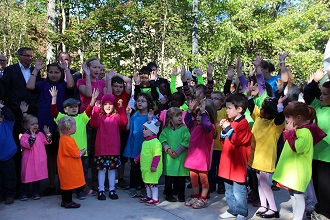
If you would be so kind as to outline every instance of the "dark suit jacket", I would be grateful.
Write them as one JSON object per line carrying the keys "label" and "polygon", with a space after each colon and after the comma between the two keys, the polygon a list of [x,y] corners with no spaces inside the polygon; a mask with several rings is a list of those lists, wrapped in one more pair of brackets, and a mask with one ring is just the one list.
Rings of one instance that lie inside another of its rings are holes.
{"label": "dark suit jacket", "polygon": [[[5,105],[11,109],[15,115],[17,121],[21,121],[22,115],[20,108],[21,101],[26,101],[29,106],[29,110],[28,112],[34,115],[38,114],[37,104],[38,102],[38,94],[32,91],[29,91],[26,87],[26,83],[20,67],[18,63],[17,64],[11,65],[5,68],[3,78],[2,78],[5,83],[6,88],[5,97]],[[42,80],[39,72],[37,75],[37,81]],[[30,68],[31,74],[34,68],[34,67],[31,66]]]}

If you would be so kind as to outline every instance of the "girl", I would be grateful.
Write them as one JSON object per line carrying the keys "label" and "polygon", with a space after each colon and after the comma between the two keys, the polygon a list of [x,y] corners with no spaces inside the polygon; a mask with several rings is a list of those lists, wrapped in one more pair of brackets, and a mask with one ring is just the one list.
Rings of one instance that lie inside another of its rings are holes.
{"label": "girl", "polygon": [[61,207],[68,208],[79,208],[81,204],[75,203],[72,199],[72,190],[84,186],[85,184],[83,169],[82,165],[81,158],[86,152],[86,149],[79,150],[79,149],[71,135],[76,132],[76,121],[70,116],[65,116],[58,120],[58,127],[61,134],[59,144],[59,148],[57,160],[58,168],[58,172],[60,183],[62,198]]}
{"label": "girl", "polygon": [[313,124],[313,120],[316,120],[316,113],[314,108],[304,103],[298,102],[291,102],[284,110],[284,114],[286,117],[285,129],[283,133],[283,137],[285,141],[284,147],[278,162],[273,178],[275,181],[289,189],[292,201],[293,217],[294,220],[303,218],[305,207],[304,193],[311,179],[312,171],[313,145],[321,141],[326,135],[317,125]]}
{"label": "girl", "polygon": [[32,198],[35,200],[40,199],[39,188],[40,190],[40,180],[48,178],[47,171],[47,158],[46,154],[45,145],[50,144],[51,142],[51,134],[48,127],[44,125],[44,132],[46,135],[38,131],[38,120],[36,116],[26,114],[23,118],[22,121],[23,128],[25,131],[20,140],[20,144],[22,148],[22,160],[21,179],[22,183],[21,187],[20,200],[25,202],[28,198],[28,195],[30,183],[32,183]]}
{"label": "girl", "polygon": [[[144,185],[142,180],[140,166],[139,164],[135,164],[134,159],[141,151],[143,139],[143,124],[148,121],[148,117],[151,118],[153,114],[153,105],[154,105],[152,97],[146,93],[140,93],[136,95],[135,109],[138,111],[131,116],[127,127],[129,127],[129,135],[128,139],[123,155],[124,156],[130,159],[131,168],[130,169],[130,187],[131,191],[129,196],[133,198],[139,196],[136,190],[138,186],[141,186],[142,190],[141,194],[143,194]],[[129,117],[130,112],[127,112]],[[149,111],[150,112],[149,117],[148,115]]]}
{"label": "girl", "polygon": [[47,65],[47,76],[46,80],[36,82],[36,77],[39,71],[44,68],[45,65],[42,63],[42,59],[38,58],[34,69],[27,83],[26,87],[39,95],[38,104],[38,119],[41,129],[45,125],[49,126],[50,131],[52,134],[52,144],[46,148],[49,184],[48,188],[42,193],[45,195],[50,195],[55,193],[55,183],[57,168],[56,161],[58,149],[59,134],[57,129],[57,125],[53,119],[51,112],[51,102],[52,98],[49,91],[54,85],[58,90],[57,101],[57,106],[60,112],[63,112],[63,108],[62,103],[68,98],[67,94],[74,89],[74,81],[70,70],[67,66],[63,59],[60,66],[58,63],[52,63]]}
{"label": "girl", "polygon": [[[197,103],[196,99],[189,102],[189,108],[187,113],[185,117],[185,122],[188,128],[191,129],[191,137],[188,150],[186,159],[183,165],[190,170],[190,175],[193,192],[193,198],[192,198],[185,202],[185,206],[191,206],[196,209],[203,208],[207,206],[207,202],[206,198],[209,188],[208,178],[207,174],[210,169],[211,165],[211,158],[213,147],[214,140],[216,132],[215,123],[217,120],[216,109],[215,111],[214,103],[210,100],[202,100],[200,107],[195,109]],[[200,196],[199,194],[199,183],[198,181],[199,177],[202,185],[202,191]],[[193,111],[196,109],[196,113],[195,120],[193,120]]]}
{"label": "girl", "polygon": [[161,133],[159,139],[162,144],[164,153],[164,166],[165,184],[165,188],[166,200],[170,202],[176,202],[177,200],[173,195],[173,189],[172,184],[176,186],[179,201],[184,203],[185,199],[185,180],[189,175],[189,170],[184,167],[184,162],[186,158],[190,137],[190,133],[188,129],[183,125],[182,120],[182,111],[177,107],[172,107],[166,111],[166,118],[165,129]]}
{"label": "girl", "polygon": [[162,148],[160,143],[157,137],[158,131],[159,133],[160,122],[156,120],[152,120],[154,121],[149,121],[143,124],[143,135],[145,140],[142,145],[141,153],[135,159],[135,163],[141,161],[141,165],[142,177],[145,184],[147,194],[145,198],[140,199],[140,202],[144,203],[147,205],[155,205],[159,203],[158,193],[158,189],[157,185],[163,170],[162,155]]}
{"label": "girl", "polygon": [[[269,183],[272,172],[274,173],[277,154],[277,142],[284,126],[283,103],[286,97],[282,98],[282,96],[278,101],[274,98],[267,98],[263,101],[261,109],[258,108],[251,97],[251,92],[253,88],[253,84],[252,82],[246,90],[248,98],[250,97],[248,104],[249,111],[253,113],[251,115],[255,123],[254,124],[252,130],[253,135],[252,138],[252,145],[249,162],[248,163],[250,167],[256,170],[258,181],[258,191],[261,205],[255,215],[266,218],[279,218],[279,213],[276,206],[273,193]],[[267,201],[269,205],[269,210],[267,206]]]}
{"label": "girl", "polygon": [[90,123],[91,126],[98,129],[97,130],[95,148],[95,153],[94,164],[98,172],[98,200],[106,200],[104,184],[105,182],[105,174],[108,169],[109,191],[109,195],[110,199],[118,199],[115,189],[115,180],[116,170],[120,167],[121,163],[120,158],[120,126],[125,126],[127,123],[127,118],[125,110],[122,105],[122,101],[121,98],[118,102],[118,114],[114,107],[115,103],[115,97],[111,94],[107,94],[102,97],[101,104],[101,108],[96,105],[93,109],[92,117]]}

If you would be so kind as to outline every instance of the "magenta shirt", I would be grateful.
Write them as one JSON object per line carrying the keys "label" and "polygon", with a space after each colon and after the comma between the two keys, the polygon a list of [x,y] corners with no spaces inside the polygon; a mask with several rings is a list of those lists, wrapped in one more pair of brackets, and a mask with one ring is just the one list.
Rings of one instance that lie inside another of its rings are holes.
{"label": "magenta shirt", "polygon": [[[106,85],[105,81],[101,80],[98,80],[94,82],[92,81],[91,83],[92,91],[96,88],[98,88],[100,93],[97,99],[97,100],[101,100],[104,94],[103,92]],[[80,113],[84,112],[86,109],[91,100],[91,97],[87,97],[84,95],[80,93],[80,98],[81,102]],[[77,87],[79,88],[80,85],[86,85],[86,78],[82,78],[84,79],[79,79],[77,82]]]}

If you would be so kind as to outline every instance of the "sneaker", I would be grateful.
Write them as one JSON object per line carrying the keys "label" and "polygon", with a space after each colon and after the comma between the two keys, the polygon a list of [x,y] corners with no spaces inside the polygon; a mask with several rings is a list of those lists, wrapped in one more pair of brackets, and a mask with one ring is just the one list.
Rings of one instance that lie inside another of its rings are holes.
{"label": "sneaker", "polygon": [[129,195],[131,198],[135,198],[139,197],[137,193],[136,189],[132,188]]}
{"label": "sneaker", "polygon": [[199,209],[207,207],[207,200],[202,199],[198,199],[193,205],[192,203],[192,208],[197,209]]}
{"label": "sneaker", "polygon": [[118,181],[117,187],[121,189],[127,189],[128,185],[126,181],[123,179],[119,180]]}
{"label": "sneaker", "polygon": [[5,205],[9,205],[14,203],[14,197],[7,196],[4,203]]}
{"label": "sneaker", "polygon": [[219,218],[224,219],[233,219],[237,217],[234,215],[233,215],[227,211],[225,212],[224,213],[219,215]]}
{"label": "sneaker", "polygon": [[146,196],[145,198],[141,198],[139,201],[141,202],[139,203],[145,203],[152,199],[152,198]]}
{"label": "sneaker", "polygon": [[190,188],[191,190],[192,186],[191,182],[187,184],[187,188]]}
{"label": "sneaker", "polygon": [[247,218],[245,216],[241,215],[238,214],[236,218],[236,220],[246,220]]}
{"label": "sneaker", "polygon": [[27,201],[28,199],[27,195],[21,195],[19,198],[20,201]]}
{"label": "sneaker", "polygon": [[75,194],[77,194],[77,198],[80,200],[82,200],[86,199],[86,196],[84,192],[80,191]]}
{"label": "sneaker", "polygon": [[78,203],[76,203],[72,201],[73,202],[67,203],[63,206],[66,208],[79,208],[81,205]]}
{"label": "sneaker", "polygon": [[109,198],[113,200],[114,200],[118,199],[118,195],[117,195],[115,190],[111,190],[109,193]]}
{"label": "sneaker", "polygon": [[106,200],[106,198],[105,191],[99,191],[98,194],[98,200]]}
{"label": "sneaker", "polygon": [[144,203],[147,205],[150,206],[159,204],[159,200],[154,200],[152,199]]}
{"label": "sneaker", "polygon": [[189,199],[185,202],[186,207],[187,206],[191,206],[199,199],[195,198],[191,198]]}
{"label": "sneaker", "polygon": [[165,199],[166,200],[169,202],[177,202],[177,199],[175,197],[171,196],[166,196]]}
{"label": "sneaker", "polygon": [[32,196],[33,200],[39,200],[41,198],[39,194],[35,194]]}
{"label": "sneaker", "polygon": [[140,192],[139,197],[143,197],[142,198],[146,197],[146,189],[144,188],[142,188]]}

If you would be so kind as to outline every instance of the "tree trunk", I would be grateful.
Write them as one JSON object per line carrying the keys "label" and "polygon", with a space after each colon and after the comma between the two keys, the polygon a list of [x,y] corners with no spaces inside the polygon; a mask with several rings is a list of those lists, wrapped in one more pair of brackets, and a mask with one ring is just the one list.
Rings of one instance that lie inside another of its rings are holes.
{"label": "tree trunk", "polygon": [[[56,9],[56,0],[48,0],[47,9],[47,15],[49,26],[49,30],[47,31],[51,34],[58,33],[58,15]],[[47,63],[55,62],[56,60],[56,48],[48,39],[47,44],[47,52],[46,56],[47,60]]]}
{"label": "tree trunk", "polygon": [[168,5],[166,0],[165,2],[165,6],[166,8],[163,22],[163,26],[162,41],[161,58],[161,76],[165,77],[164,76],[164,63],[165,57],[164,59],[165,55],[165,47],[166,31],[166,26],[168,11]]}
{"label": "tree trunk", "polygon": [[[84,60],[84,47],[83,43],[81,39],[82,37],[80,33],[80,31],[78,35],[79,37],[79,41],[78,41],[81,46],[79,47],[78,52],[78,53],[80,57],[80,63],[83,64]],[[80,19],[79,4],[79,0],[75,0],[75,5],[77,16],[77,20],[78,26],[81,22]],[[81,66],[80,72],[82,72],[82,68]]]}

